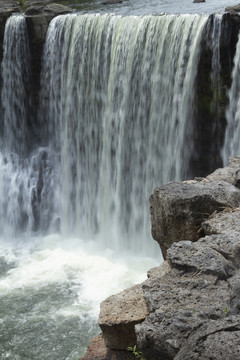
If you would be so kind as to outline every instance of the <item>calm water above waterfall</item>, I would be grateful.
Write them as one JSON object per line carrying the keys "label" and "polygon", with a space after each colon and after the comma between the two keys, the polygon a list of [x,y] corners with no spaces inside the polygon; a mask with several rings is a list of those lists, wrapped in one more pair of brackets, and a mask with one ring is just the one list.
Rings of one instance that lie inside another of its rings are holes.
{"label": "calm water above waterfall", "polygon": [[[4,42],[4,54],[2,62],[0,166],[0,326],[0,358],[15,360],[33,359],[40,360],[77,360],[84,352],[90,338],[98,333],[97,320],[100,300],[144,279],[147,270],[161,262],[160,252],[150,235],[148,198],[154,187],[175,179],[183,179],[187,174],[190,154],[195,151],[193,140],[194,97],[201,42],[204,33],[208,31],[208,15],[121,16],[92,14],[64,16],[54,19],[50,25],[43,53],[39,111],[39,141],[36,146],[33,120],[29,115],[32,104],[30,95],[31,75],[28,71],[30,58],[25,19],[16,15],[7,21]],[[213,45],[211,82],[217,89],[220,69],[219,54],[221,15],[214,18],[214,35],[209,38]]]}
{"label": "calm water above waterfall", "polygon": [[236,1],[232,0],[208,0],[204,3],[193,3],[193,0],[183,0],[179,1],[173,0],[123,0],[123,2],[119,4],[113,4],[103,5],[104,0],[65,0],[63,3],[69,6],[71,6],[78,11],[85,12],[96,12],[101,13],[110,12],[115,14],[126,15],[144,15],[152,13],[153,14],[168,13],[172,14],[187,13],[206,13],[223,12],[226,7],[236,5]]}

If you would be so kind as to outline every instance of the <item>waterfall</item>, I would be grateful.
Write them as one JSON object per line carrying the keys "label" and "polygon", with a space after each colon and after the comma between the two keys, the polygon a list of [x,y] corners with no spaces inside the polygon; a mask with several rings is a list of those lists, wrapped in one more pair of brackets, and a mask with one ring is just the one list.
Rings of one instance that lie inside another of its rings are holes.
{"label": "waterfall", "polygon": [[51,164],[55,162],[51,160],[52,156],[46,149],[40,147],[33,152],[29,154],[29,150],[31,143],[31,125],[28,113],[31,105],[30,84],[31,79],[30,66],[30,55],[27,30],[24,16],[12,16],[7,21],[5,29],[3,58],[1,68],[2,77],[1,104],[2,116],[0,126],[1,130],[0,149],[0,217],[1,235],[5,237],[10,237],[29,233],[40,228],[43,231],[48,229],[52,218],[51,214],[54,208],[54,196],[53,192],[54,186],[54,174]]}
{"label": "waterfall", "polygon": [[48,32],[43,59],[41,103],[41,121],[51,145],[60,154],[61,172],[60,176],[61,212],[60,216],[62,231],[68,233],[73,231],[82,237],[99,237],[105,247],[112,247],[118,250],[125,248],[146,250],[150,246],[146,239],[150,226],[148,218],[148,197],[155,186],[174,179],[182,179],[186,174],[189,154],[193,146],[191,142],[194,90],[202,31],[207,21],[207,17],[196,15],[137,16],[88,15],[68,16],[53,19]]}
{"label": "waterfall", "polygon": [[224,164],[227,164],[230,156],[236,155],[240,155],[240,106],[240,67],[240,36],[236,47],[236,51],[234,59],[234,66],[232,72],[232,84],[228,94],[229,98],[229,104],[228,108],[226,112],[227,125],[222,153]]}
{"label": "waterfall", "polygon": [[6,151],[18,153],[21,157],[25,155],[28,141],[28,119],[27,115],[30,98],[30,77],[29,73],[30,65],[28,38],[25,20],[23,16],[16,16],[8,18],[5,29],[3,48],[4,48],[2,67],[2,85],[1,100],[3,116],[3,124],[1,124],[3,146]]}
{"label": "waterfall", "polygon": [[[0,288],[1,335],[0,358],[16,360],[31,359],[74,360],[83,356],[90,338],[98,334],[97,317],[101,300],[145,279],[147,270],[160,263],[159,248],[150,237],[148,198],[154,187],[175,179],[186,177],[189,159],[196,146],[193,134],[195,89],[201,44],[208,20],[208,16],[190,15],[136,16],[92,15],[69,15],[55,18],[49,27],[42,60],[39,119],[32,119],[29,92],[32,85],[29,49],[25,22],[22,16],[11,16],[6,25],[2,66],[0,140]],[[213,69],[219,69],[219,53],[217,45],[213,52]],[[36,143],[34,123],[40,124]],[[218,83],[218,73],[212,75],[212,83]],[[220,21],[216,20],[215,33],[217,37]]]}
{"label": "waterfall", "polygon": [[212,56],[211,75],[212,88],[213,92],[212,106],[212,110],[215,114],[215,118],[213,130],[213,135],[214,135],[219,125],[220,115],[220,106],[219,101],[221,98],[222,87],[220,74],[221,74],[220,50],[221,32],[222,26],[221,28],[222,22],[222,14],[215,14],[213,18],[213,24],[212,28],[210,41],[213,54]]}

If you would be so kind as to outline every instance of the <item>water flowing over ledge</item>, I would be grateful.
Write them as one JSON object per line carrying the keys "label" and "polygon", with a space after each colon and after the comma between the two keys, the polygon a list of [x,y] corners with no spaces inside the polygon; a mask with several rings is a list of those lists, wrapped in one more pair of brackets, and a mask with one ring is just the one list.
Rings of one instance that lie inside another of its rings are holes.
{"label": "water flowing over ledge", "polygon": [[[81,356],[88,341],[97,331],[97,313],[100,300],[142,279],[147,268],[160,260],[158,248],[151,238],[148,210],[148,198],[154,187],[169,181],[200,174],[196,169],[206,150],[215,158],[215,148],[219,154],[222,141],[217,135],[225,130],[222,101],[225,105],[224,91],[230,84],[222,74],[230,74],[232,61],[228,48],[230,41],[234,49],[236,27],[228,39],[228,17],[197,15],[131,16],[99,15],[62,16],[54,19],[50,25],[43,52],[40,88],[35,85],[35,73],[41,69],[34,64],[32,56],[36,48],[23,17],[11,17],[6,25],[2,71],[1,99],[0,198],[1,249],[0,268],[1,307],[4,345],[0,355],[15,360],[23,359],[25,355],[43,360],[50,355],[52,359],[72,360]],[[206,168],[214,167],[217,163],[207,162]],[[207,90],[206,98],[202,89]]]}

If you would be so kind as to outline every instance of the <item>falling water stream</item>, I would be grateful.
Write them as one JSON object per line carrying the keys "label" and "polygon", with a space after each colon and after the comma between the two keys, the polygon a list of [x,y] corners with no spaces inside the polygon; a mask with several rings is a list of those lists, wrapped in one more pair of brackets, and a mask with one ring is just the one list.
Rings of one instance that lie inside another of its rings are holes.
{"label": "falling water stream", "polygon": [[[29,110],[32,106],[29,90],[31,75],[28,71],[30,62],[25,20],[21,15],[9,19],[6,25],[2,66],[0,168],[0,223],[1,227],[0,248],[0,358],[15,360],[33,359],[40,360],[76,360],[83,355],[90,338],[99,333],[97,319],[100,301],[108,296],[144,279],[147,270],[161,262],[160,250],[151,237],[148,204],[148,198],[154,187],[175,179],[185,178],[190,154],[193,150],[192,131],[193,104],[200,44],[208,19],[207,15],[122,16],[93,14],[89,15],[70,15],[57,17],[50,23],[43,54],[39,110],[40,144],[34,145]],[[212,75],[217,82],[217,73]]]}

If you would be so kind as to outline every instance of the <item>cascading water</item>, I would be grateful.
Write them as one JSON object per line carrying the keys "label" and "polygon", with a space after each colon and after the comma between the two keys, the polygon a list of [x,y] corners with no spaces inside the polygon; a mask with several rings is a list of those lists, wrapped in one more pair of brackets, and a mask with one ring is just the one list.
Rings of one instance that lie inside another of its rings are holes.
{"label": "cascading water", "polygon": [[52,190],[54,186],[54,171],[51,166],[53,156],[47,149],[39,148],[32,153],[30,157],[28,155],[31,147],[37,147],[31,145],[31,123],[28,115],[31,104],[30,85],[30,55],[26,23],[23,16],[15,16],[9,18],[6,25],[4,39],[4,51],[2,65],[2,81],[1,100],[2,118],[0,126],[1,130],[0,165],[0,209],[1,213],[0,218],[1,234],[5,237],[10,237],[17,234],[26,233],[39,229],[44,230],[48,229],[54,208],[54,194]]}
{"label": "cascading water", "polygon": [[240,154],[240,103],[240,85],[239,87],[240,81],[240,36],[236,47],[236,51],[234,59],[234,65],[232,73],[232,83],[231,88],[229,92],[229,106],[226,112],[227,126],[225,134],[224,144],[222,152],[223,161],[225,165],[227,164],[230,156],[235,156]]}
{"label": "cascading water", "polygon": [[[45,50],[42,83],[42,107],[41,116],[47,125],[46,132],[53,137],[52,145],[61,154],[61,180],[62,230],[68,233],[73,230],[82,237],[93,238],[96,234],[105,247],[112,247],[117,250],[128,248],[136,252],[143,249],[145,253],[152,246],[146,242],[150,226],[148,218],[148,197],[155,185],[184,177],[189,154],[191,150],[191,125],[194,88],[202,29],[206,23],[207,17],[197,15],[126,17],[106,15],[88,15],[84,16],[67,16],[54,19],[49,30]],[[188,137],[188,149],[184,144]]]}
{"label": "cascading water", "polygon": [[3,114],[3,124],[1,124],[3,135],[2,139],[4,150],[9,153],[13,152],[22,157],[26,154],[26,147],[28,143],[28,136],[27,115],[29,103],[30,80],[29,73],[30,64],[29,49],[26,25],[25,20],[22,16],[18,16],[9,18],[6,25],[4,39],[4,54],[2,64],[2,85],[1,102]]}
{"label": "cascading water", "polygon": [[[41,144],[33,146],[27,109],[30,105],[25,92],[32,76],[25,73],[29,59],[24,17],[12,17],[6,25],[4,49],[2,99],[3,118],[1,122],[0,191],[1,212],[0,217],[1,233],[0,280],[0,358],[13,360],[38,359],[76,360],[82,355],[90,338],[97,333],[97,314],[100,301],[109,295],[143,279],[147,269],[159,261],[135,253],[153,254],[155,244],[146,233],[150,229],[147,200],[154,186],[185,176],[189,153],[194,146],[191,142],[194,90],[199,54],[199,46],[208,17],[197,15],[132,16],[124,17],[109,15],[87,15],[83,16],[61,16],[52,21],[45,44],[40,99]],[[15,49],[24,49],[23,53],[12,53],[12,41],[16,42]],[[13,70],[17,73],[12,80],[9,75]],[[7,101],[11,92],[13,104]],[[15,36],[16,32],[25,36]]]}
{"label": "cascading water", "polygon": [[222,18],[222,14],[216,14],[213,18],[213,26],[211,34],[211,46],[213,54],[212,59],[211,74],[211,78],[213,91],[212,110],[215,115],[215,119],[213,131],[213,135],[215,133],[216,129],[219,125],[220,115],[220,107],[219,100],[221,96],[222,87],[220,75],[221,70],[220,53],[221,30]]}

